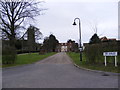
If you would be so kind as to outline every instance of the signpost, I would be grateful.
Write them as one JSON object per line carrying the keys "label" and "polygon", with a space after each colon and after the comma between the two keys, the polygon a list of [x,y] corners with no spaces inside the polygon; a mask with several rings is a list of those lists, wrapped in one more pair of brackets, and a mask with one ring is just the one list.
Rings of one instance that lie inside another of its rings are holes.
{"label": "signpost", "polygon": [[115,52],[105,52],[104,51],[103,56],[105,56],[105,66],[107,66],[107,64],[106,57],[109,56],[115,56],[115,67],[117,67],[117,54],[119,53]]}

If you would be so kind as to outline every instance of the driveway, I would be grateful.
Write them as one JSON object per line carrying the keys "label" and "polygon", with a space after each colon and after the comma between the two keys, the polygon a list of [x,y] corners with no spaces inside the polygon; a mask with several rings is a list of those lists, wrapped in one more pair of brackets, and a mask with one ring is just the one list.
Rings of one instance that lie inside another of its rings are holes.
{"label": "driveway", "polygon": [[3,88],[117,88],[118,86],[118,77],[116,76],[102,76],[102,73],[97,73],[84,70],[79,69],[75,67],[72,63],[70,59],[66,54],[67,53],[61,52],[47,58],[41,61],[37,62],[36,63],[23,66],[21,66],[10,68],[3,69]]}

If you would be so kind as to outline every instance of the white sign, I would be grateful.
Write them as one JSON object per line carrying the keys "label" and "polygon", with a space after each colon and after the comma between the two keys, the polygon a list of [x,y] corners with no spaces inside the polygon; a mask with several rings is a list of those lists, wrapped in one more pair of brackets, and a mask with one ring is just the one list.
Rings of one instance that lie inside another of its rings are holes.
{"label": "white sign", "polygon": [[81,52],[82,50],[83,52],[83,48],[79,48]]}
{"label": "white sign", "polygon": [[117,56],[117,52],[104,52],[103,55],[106,56]]}
{"label": "white sign", "polygon": [[117,67],[117,57],[116,57],[118,53],[116,52],[104,52],[103,54],[105,57],[105,66],[107,66],[107,61],[106,57],[109,56],[115,56],[115,67]]}

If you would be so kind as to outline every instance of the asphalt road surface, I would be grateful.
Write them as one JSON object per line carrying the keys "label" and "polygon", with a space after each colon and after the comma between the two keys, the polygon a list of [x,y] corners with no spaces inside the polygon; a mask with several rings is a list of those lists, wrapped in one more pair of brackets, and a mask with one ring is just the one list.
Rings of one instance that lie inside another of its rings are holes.
{"label": "asphalt road surface", "polygon": [[118,86],[118,76],[111,76],[113,75],[107,76],[102,76],[102,73],[98,73],[84,70],[79,69],[73,65],[70,59],[66,54],[67,53],[58,53],[45,59],[41,61],[37,62],[33,64],[21,66],[10,68],[3,69],[3,88],[117,88]]}

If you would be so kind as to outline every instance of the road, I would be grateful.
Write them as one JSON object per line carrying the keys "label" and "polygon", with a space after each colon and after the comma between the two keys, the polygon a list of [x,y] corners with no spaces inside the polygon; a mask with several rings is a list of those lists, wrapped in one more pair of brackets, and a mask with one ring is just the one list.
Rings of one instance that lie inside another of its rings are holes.
{"label": "road", "polygon": [[3,69],[3,88],[117,88],[118,86],[118,77],[116,76],[111,76],[113,75],[107,76],[102,76],[102,73],[98,73],[84,70],[80,69],[79,69],[73,65],[70,59],[66,54],[67,53],[58,53],[45,59],[41,61],[37,62],[33,64],[21,66],[10,68]]}

